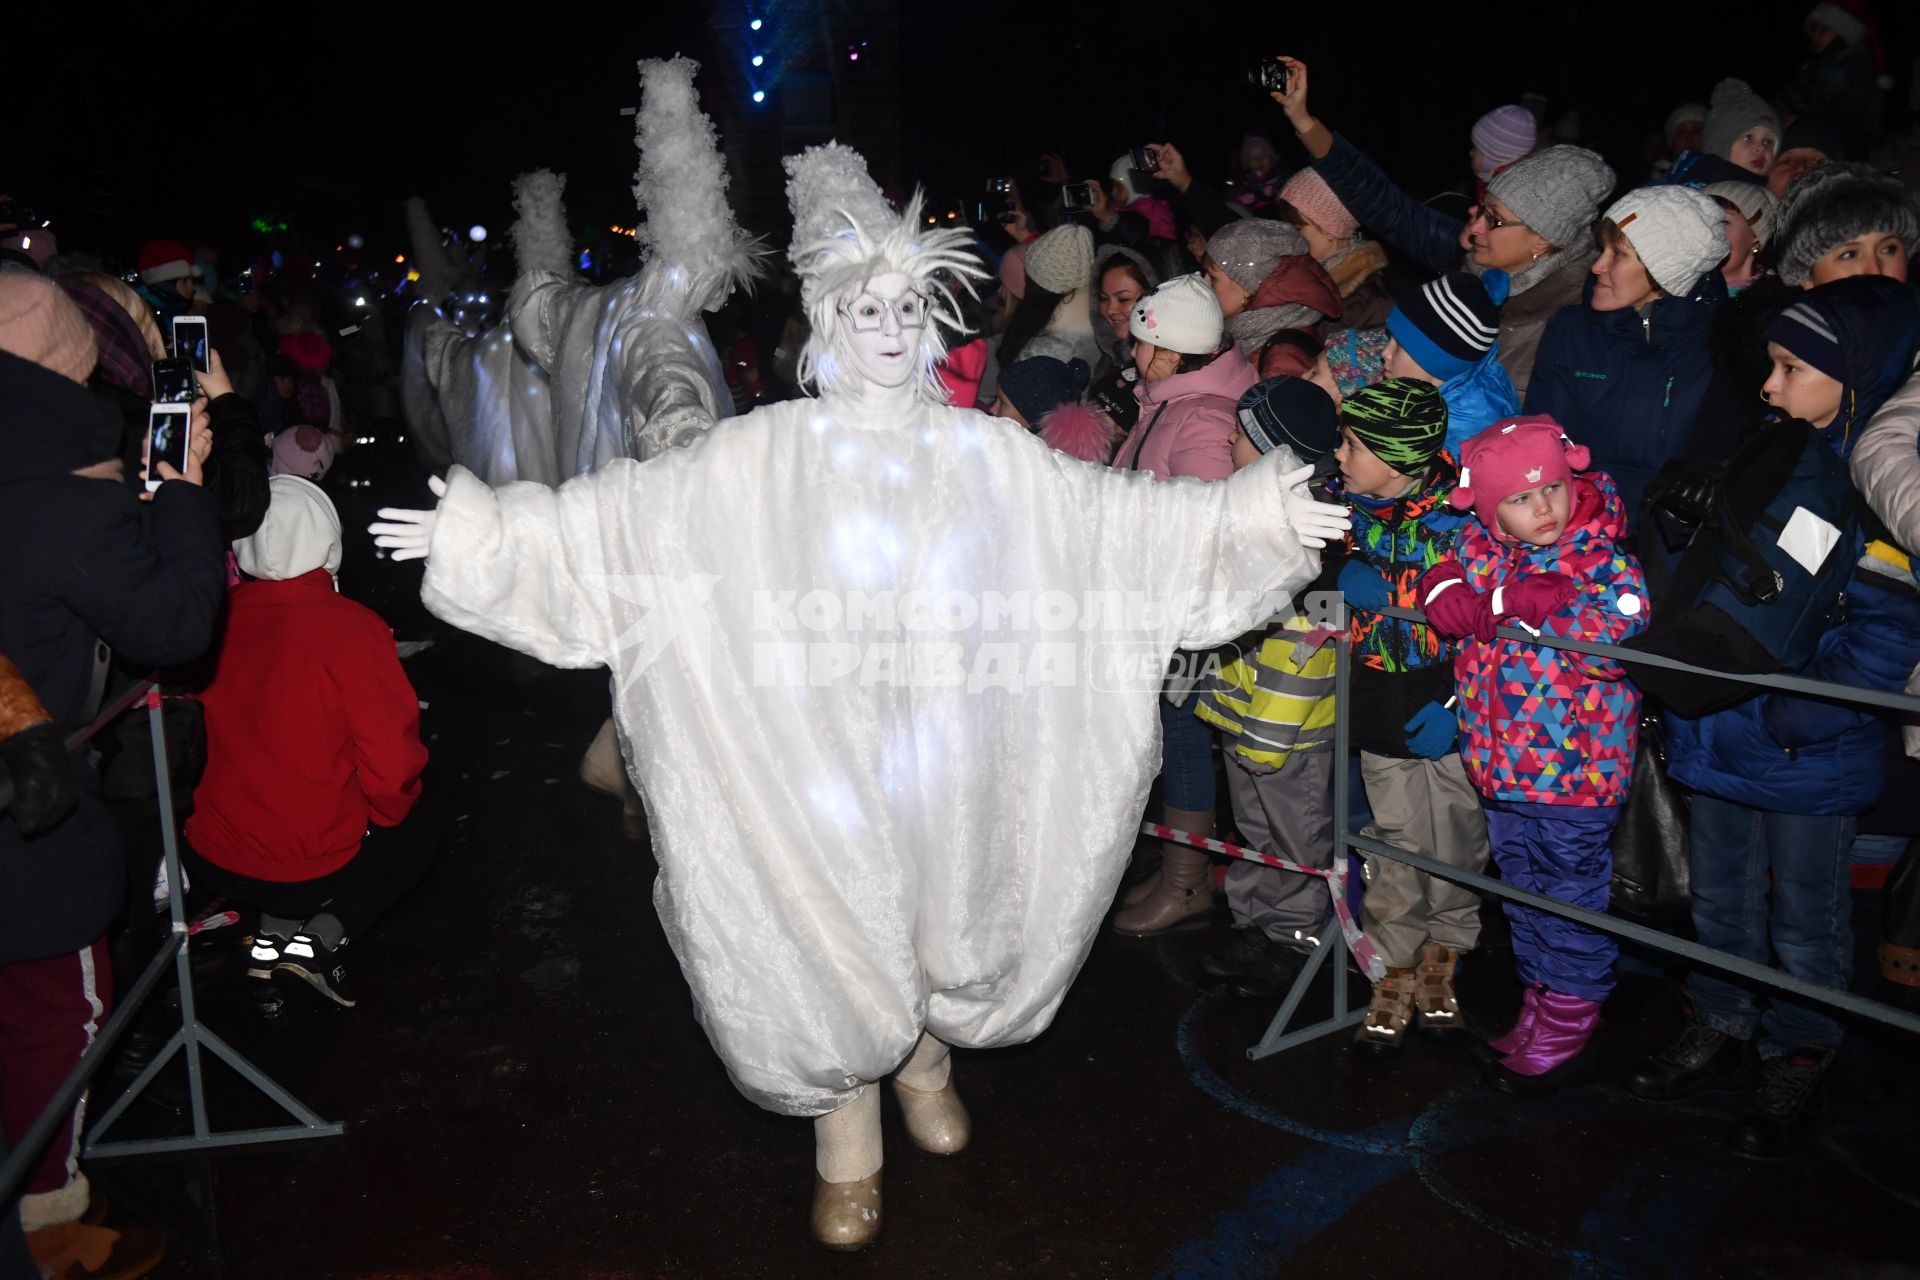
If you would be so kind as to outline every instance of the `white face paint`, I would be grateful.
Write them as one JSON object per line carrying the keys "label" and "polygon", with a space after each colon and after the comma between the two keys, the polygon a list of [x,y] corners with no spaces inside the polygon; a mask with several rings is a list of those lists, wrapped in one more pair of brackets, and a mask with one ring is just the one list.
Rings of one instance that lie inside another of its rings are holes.
{"label": "white face paint", "polygon": [[859,294],[840,305],[841,336],[853,365],[872,383],[885,389],[904,386],[916,372],[929,309],[924,297],[912,289],[910,279],[903,273],[891,272],[870,279]]}

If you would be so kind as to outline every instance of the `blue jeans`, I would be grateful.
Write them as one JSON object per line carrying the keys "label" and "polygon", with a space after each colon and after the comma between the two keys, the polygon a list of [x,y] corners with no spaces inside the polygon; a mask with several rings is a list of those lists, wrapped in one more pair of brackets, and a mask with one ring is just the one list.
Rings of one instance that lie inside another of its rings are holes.
{"label": "blue jeans", "polygon": [[[1845,990],[1851,973],[1850,850],[1856,836],[1857,816],[1800,816],[1761,810],[1696,793],[1692,803],[1691,830],[1692,917],[1700,943],[1764,965],[1773,962],[1790,974],[1822,986]],[[1773,992],[1763,998],[1709,970],[1696,970],[1687,981],[1697,1017],[1706,1025],[1745,1040],[1761,1031],[1761,1054],[1775,1057],[1798,1045],[1833,1049],[1842,1041],[1842,1025],[1818,1007]]]}
{"label": "blue jeans", "polygon": [[1163,697],[1158,698],[1163,734],[1162,759],[1162,791],[1164,807],[1192,812],[1213,811],[1216,801],[1216,783],[1212,761],[1213,729],[1195,713],[1195,698],[1190,694],[1182,706],[1175,707]]}

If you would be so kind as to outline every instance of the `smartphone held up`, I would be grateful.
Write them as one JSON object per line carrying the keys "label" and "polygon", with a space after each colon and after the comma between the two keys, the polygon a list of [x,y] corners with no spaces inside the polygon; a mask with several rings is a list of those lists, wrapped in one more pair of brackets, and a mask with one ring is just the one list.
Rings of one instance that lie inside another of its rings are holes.
{"label": "smartphone held up", "polygon": [[189,361],[194,370],[204,373],[210,371],[207,320],[202,316],[175,316],[171,322],[172,349],[174,357]]}
{"label": "smartphone held up", "polygon": [[158,489],[163,482],[159,468],[162,463],[168,464],[177,472],[184,475],[187,465],[192,409],[190,404],[176,403],[157,403],[150,406],[144,488],[150,493]]}

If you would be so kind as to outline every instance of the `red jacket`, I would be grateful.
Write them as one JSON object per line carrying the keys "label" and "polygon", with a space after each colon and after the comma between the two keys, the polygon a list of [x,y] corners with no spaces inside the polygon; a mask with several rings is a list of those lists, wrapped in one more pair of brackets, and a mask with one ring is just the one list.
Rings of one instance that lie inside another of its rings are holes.
{"label": "red jacket", "polygon": [[397,658],[391,631],[376,613],[335,593],[327,570],[317,569],[289,581],[246,581],[231,592],[228,619],[213,680],[199,696],[207,714],[207,766],[185,829],[188,841],[207,861],[253,879],[297,883],[330,874],[354,858],[370,824],[390,827],[403,821],[417,799],[427,754],[419,738],[418,699]]}

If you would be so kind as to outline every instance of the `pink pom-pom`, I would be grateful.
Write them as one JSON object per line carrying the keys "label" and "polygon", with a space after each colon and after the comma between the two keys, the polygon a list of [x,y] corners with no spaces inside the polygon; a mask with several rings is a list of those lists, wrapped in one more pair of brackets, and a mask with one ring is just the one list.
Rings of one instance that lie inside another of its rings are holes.
{"label": "pink pom-pom", "polygon": [[1104,463],[1108,461],[1113,447],[1116,430],[1111,420],[1097,408],[1069,402],[1042,418],[1040,437],[1051,447],[1082,461]]}
{"label": "pink pom-pom", "polygon": [[1590,461],[1590,451],[1586,446],[1573,443],[1568,439],[1566,453],[1568,466],[1574,471],[1583,471],[1588,468]]}
{"label": "pink pom-pom", "polygon": [[1460,486],[1453,489],[1450,495],[1450,503],[1455,509],[1464,511],[1472,509],[1474,502],[1474,495],[1471,488],[1464,486]]}

